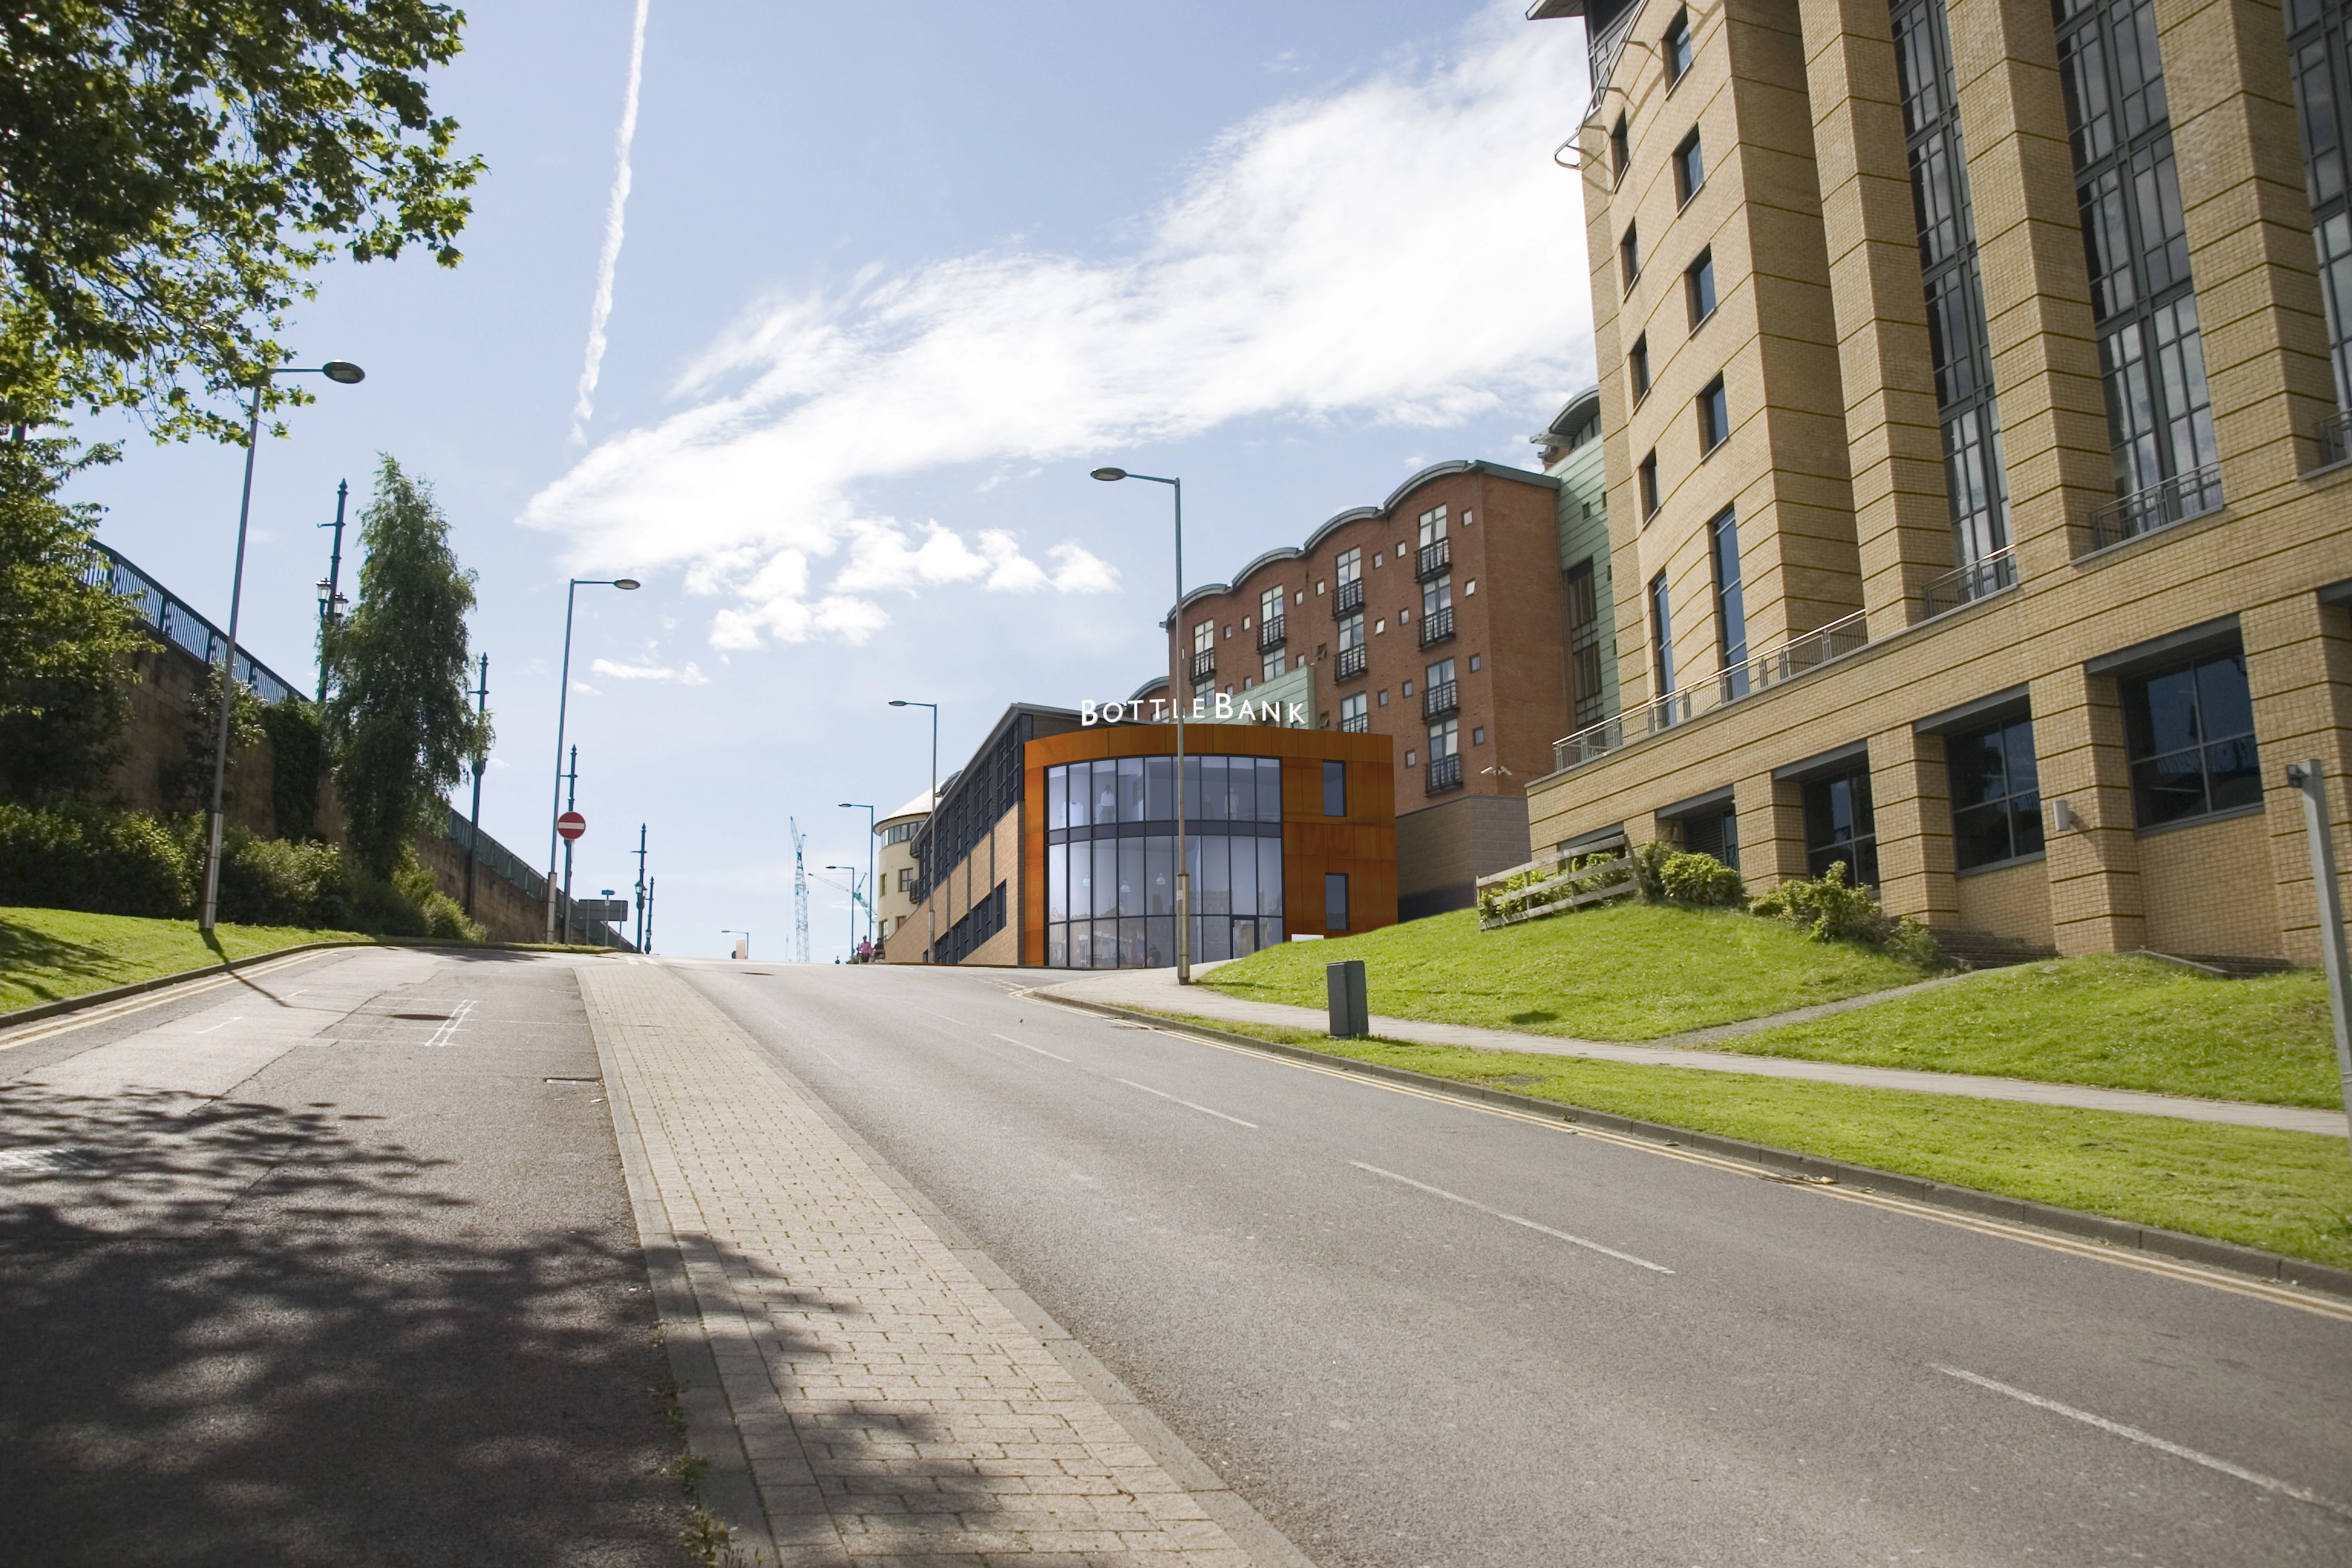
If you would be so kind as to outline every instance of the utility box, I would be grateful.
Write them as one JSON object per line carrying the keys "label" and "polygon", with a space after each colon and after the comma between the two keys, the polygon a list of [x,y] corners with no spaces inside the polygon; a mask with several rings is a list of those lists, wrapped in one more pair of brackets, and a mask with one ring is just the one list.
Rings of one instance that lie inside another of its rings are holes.
{"label": "utility box", "polygon": [[1327,983],[1328,1007],[1328,1035],[1335,1038],[1360,1038],[1369,1036],[1369,1016],[1365,966],[1361,959],[1327,963]]}

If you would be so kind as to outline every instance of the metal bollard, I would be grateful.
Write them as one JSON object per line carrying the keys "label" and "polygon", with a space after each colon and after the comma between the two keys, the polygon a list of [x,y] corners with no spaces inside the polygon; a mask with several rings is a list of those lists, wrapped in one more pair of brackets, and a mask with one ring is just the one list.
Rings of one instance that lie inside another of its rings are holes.
{"label": "metal bollard", "polygon": [[1369,1015],[1364,962],[1360,959],[1327,963],[1327,984],[1328,1008],[1328,1035],[1335,1038],[1360,1038],[1369,1035]]}

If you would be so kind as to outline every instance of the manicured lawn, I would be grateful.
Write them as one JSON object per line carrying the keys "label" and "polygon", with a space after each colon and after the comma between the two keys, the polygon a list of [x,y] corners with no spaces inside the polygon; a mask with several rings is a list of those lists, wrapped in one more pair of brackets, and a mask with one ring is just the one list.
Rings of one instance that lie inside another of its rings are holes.
{"label": "manicured lawn", "polygon": [[303,942],[324,941],[371,942],[359,933],[292,928],[222,925],[215,929],[216,948],[205,942],[193,921],[166,921],[42,909],[0,908],[0,1012],[259,954]]}
{"label": "manicured lawn", "polygon": [[1481,933],[1474,911],[1463,910],[1347,938],[1276,946],[1212,972],[1202,983],[1232,996],[1323,1008],[1327,1003],[1324,965],[1348,958],[1365,960],[1370,1005],[1387,1016],[1601,1040],[1640,1040],[1869,993],[1927,978],[1921,969],[1851,942],[1815,942],[1790,925],[1735,911],[1621,905]]}
{"label": "manicured lawn", "polygon": [[1822,1019],[1720,1041],[1707,1049],[1970,1073],[2331,1109],[2343,1103],[2324,976],[2317,970],[2224,982],[2143,958],[2084,957],[2000,970],[1929,991]]}
{"label": "manicured lawn", "polygon": [[2339,1266],[2352,1266],[2352,1155],[2343,1139],[2142,1116],[1768,1079],[1719,1072],[1486,1052],[1377,1040],[1337,1041],[1308,1031],[1189,1017],[1183,1021],[1560,1102],[2200,1235]]}

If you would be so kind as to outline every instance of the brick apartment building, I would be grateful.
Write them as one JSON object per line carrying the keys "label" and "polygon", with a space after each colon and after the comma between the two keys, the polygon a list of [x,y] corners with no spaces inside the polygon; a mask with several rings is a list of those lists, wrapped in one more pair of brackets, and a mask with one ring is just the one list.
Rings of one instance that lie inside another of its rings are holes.
{"label": "brick apartment building", "polygon": [[2316,919],[2292,762],[2321,758],[2345,860],[2352,667],[2352,485],[2343,411],[2352,398],[2352,234],[2345,160],[2352,103],[2343,0],[1733,0],[1701,9],[1662,0],[1540,0],[1529,16],[1585,18],[1595,91],[1580,129],[1622,711],[1570,732],[1530,792],[1531,843],[1544,848],[1615,831],[1679,839],[1736,858],[1753,889],[1843,860],[1899,911],[2069,952],[2136,950],[2315,961]]}
{"label": "brick apartment building", "polygon": [[1406,921],[1472,904],[1475,877],[1524,860],[1528,833],[1525,784],[1552,770],[1551,743],[1572,714],[1558,477],[1473,459],[1436,464],[1412,477],[1380,506],[1344,510],[1316,530],[1301,546],[1271,549],[1230,581],[1192,589],[1162,624],[1170,636],[1170,693],[1212,706],[1218,692],[1239,697],[1279,679],[1309,692],[1316,727],[1391,737],[1395,769],[1398,915]]}

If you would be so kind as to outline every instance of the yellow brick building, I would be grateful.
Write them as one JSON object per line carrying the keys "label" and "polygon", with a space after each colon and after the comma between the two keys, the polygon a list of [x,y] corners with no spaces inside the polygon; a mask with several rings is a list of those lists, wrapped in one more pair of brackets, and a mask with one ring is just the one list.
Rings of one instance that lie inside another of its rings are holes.
{"label": "yellow brick building", "polygon": [[2352,685],[2352,481],[2343,411],[2352,395],[2352,221],[2346,191],[2352,120],[2344,0],[1541,0],[1529,16],[1585,19],[1594,92],[1579,132],[1594,306],[1622,712],[1562,739],[1552,774],[1528,786],[1535,849],[1622,831],[1683,841],[1735,858],[1754,890],[1838,860],[1877,885],[1889,909],[2069,953],[2136,950],[2316,962],[2315,900],[2292,762],[2322,760],[2346,865]]}

